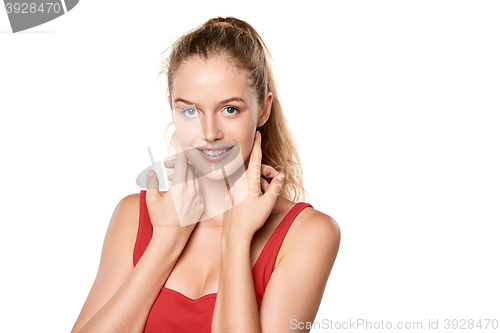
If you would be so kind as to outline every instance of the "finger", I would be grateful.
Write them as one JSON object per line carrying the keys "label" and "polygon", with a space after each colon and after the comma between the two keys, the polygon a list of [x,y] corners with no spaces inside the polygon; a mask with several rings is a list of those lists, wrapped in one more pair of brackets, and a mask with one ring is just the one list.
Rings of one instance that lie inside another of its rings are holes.
{"label": "finger", "polygon": [[257,137],[255,138],[250,158],[248,167],[249,171],[248,179],[249,193],[255,195],[260,195],[261,193],[260,181],[261,165],[261,149],[260,145],[261,141],[261,137],[259,132],[257,132]]}
{"label": "finger", "polygon": [[194,178],[195,176],[194,181],[195,189],[197,194],[200,194],[200,190],[199,186],[198,175],[195,169],[194,174]]}
{"label": "finger", "polygon": [[269,187],[269,183],[263,178],[261,178],[260,183],[261,183],[261,187],[263,191],[263,192],[267,192],[267,191]]}
{"label": "finger", "polygon": [[225,205],[227,207],[229,207],[229,209],[235,206],[235,203],[233,193],[232,194],[233,188],[228,188],[228,195],[226,196],[226,200],[230,201],[228,202],[226,202]]}
{"label": "finger", "polygon": [[270,166],[265,164],[261,164],[261,175],[266,176],[272,178],[276,177],[279,173],[277,170]]}
{"label": "finger", "polygon": [[147,175],[146,186],[147,187],[146,194],[146,198],[147,200],[157,198],[160,196],[158,183],[158,179],[154,170],[149,170]]}
{"label": "finger", "polygon": [[233,196],[233,201],[235,205],[237,205],[243,201],[247,196],[249,193],[248,178],[247,180],[248,175],[247,172],[244,172],[241,177],[237,179],[235,183],[232,186],[230,190]]}
{"label": "finger", "polygon": [[175,140],[176,156],[174,164],[175,172],[176,176],[175,178],[176,182],[175,183],[177,184],[185,181],[186,177],[187,169],[187,160],[181,146],[177,135],[176,134]]}
{"label": "finger", "polygon": [[[175,167],[175,159],[171,159],[171,160],[164,161],[163,164],[167,169],[174,169],[175,171],[174,165]],[[173,173],[169,175],[167,177],[171,182],[173,179]]]}
{"label": "finger", "polygon": [[235,202],[231,199],[231,195],[229,190],[228,195],[225,195],[224,198],[224,220],[225,218],[226,212],[230,211],[231,210],[233,206],[232,207],[232,202]]}
{"label": "finger", "polygon": [[260,164],[262,156],[261,155],[261,146],[260,148],[261,142],[261,137],[260,132],[256,131],[256,136],[253,143],[250,159],[250,162],[254,161],[258,161],[259,163]]}
{"label": "finger", "polygon": [[274,204],[276,201],[277,197],[281,192],[283,184],[283,178],[280,179],[281,175],[283,175],[281,172],[279,175],[274,178],[273,179],[269,185],[268,189],[264,195],[265,198],[270,201]]}
{"label": "finger", "polygon": [[193,168],[191,164],[188,164],[186,167],[186,182],[192,181],[194,179],[194,175]]}
{"label": "finger", "polygon": [[174,168],[175,164],[175,159],[171,159],[173,160],[168,160],[163,163],[163,165],[167,168]]}

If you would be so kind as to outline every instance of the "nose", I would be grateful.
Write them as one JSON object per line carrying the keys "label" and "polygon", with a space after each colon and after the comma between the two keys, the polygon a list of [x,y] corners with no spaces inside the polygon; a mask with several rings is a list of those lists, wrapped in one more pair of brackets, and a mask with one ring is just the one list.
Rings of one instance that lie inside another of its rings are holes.
{"label": "nose", "polygon": [[217,117],[211,114],[208,114],[204,117],[202,117],[201,123],[203,134],[202,134],[205,141],[210,142],[214,142],[223,138],[223,133],[220,127],[220,123],[219,125]]}

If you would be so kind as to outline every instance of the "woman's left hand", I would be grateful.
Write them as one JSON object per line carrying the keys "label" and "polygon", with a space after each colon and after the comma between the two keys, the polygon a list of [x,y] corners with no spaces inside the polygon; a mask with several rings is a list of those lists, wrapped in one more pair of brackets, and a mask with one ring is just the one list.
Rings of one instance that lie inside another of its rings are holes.
{"label": "woman's left hand", "polygon": [[[254,233],[261,228],[269,216],[282,189],[284,175],[278,172],[272,167],[267,165],[261,164],[262,157],[261,142],[261,135],[259,131],[254,141],[247,170],[235,183],[229,192],[225,199],[223,222],[223,232],[227,234],[253,237]],[[262,174],[273,178],[269,185],[260,175]],[[266,192],[262,195],[262,188]],[[243,193],[244,197],[239,200]]]}

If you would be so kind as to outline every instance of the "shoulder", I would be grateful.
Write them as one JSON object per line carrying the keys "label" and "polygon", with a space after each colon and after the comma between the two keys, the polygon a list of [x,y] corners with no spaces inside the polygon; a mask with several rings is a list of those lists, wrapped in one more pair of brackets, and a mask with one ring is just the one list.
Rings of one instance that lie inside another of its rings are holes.
{"label": "shoulder", "polygon": [[[118,207],[122,210],[131,213],[135,212],[139,213],[141,200],[141,192],[137,192],[139,193],[135,193],[127,195],[121,199],[117,206]],[[160,195],[161,193],[162,195],[167,192],[165,191],[160,191]]]}
{"label": "shoulder", "polygon": [[136,212],[139,213],[140,205],[140,195],[141,197],[140,191],[139,193],[135,193],[131,194],[125,196],[118,202],[116,210],[119,210],[120,212],[128,214]]}
{"label": "shoulder", "polygon": [[340,228],[337,222],[330,216],[311,207],[304,208],[304,213],[301,217],[299,214],[296,227],[305,234],[316,236],[325,241],[338,242],[340,241]]}
{"label": "shoulder", "polygon": [[[290,229],[291,233],[299,235],[303,233],[308,234],[325,234],[326,238],[340,238],[340,228],[337,222],[330,216],[309,206],[300,211],[300,212],[296,217]],[[279,195],[277,204],[274,208],[278,211],[288,212],[297,204]]]}
{"label": "shoulder", "polygon": [[[299,253],[303,255],[308,253],[313,254],[316,258],[321,252],[327,258],[332,259],[332,266],[336,256],[340,245],[341,233],[339,226],[335,219],[328,215],[311,207],[306,207],[299,213],[292,224],[282,245],[283,249],[283,256],[292,256]],[[290,202],[285,205],[291,208],[296,203]]]}
{"label": "shoulder", "polygon": [[121,237],[125,237],[130,241],[134,240],[137,233],[138,229],[140,214],[140,193],[134,193],[125,196],[118,202],[113,212],[111,219],[109,229],[120,230],[117,234]]}
{"label": "shoulder", "polygon": [[[138,229],[140,216],[141,202],[141,192],[125,195],[118,203],[114,211],[112,220],[115,224],[119,224],[121,228],[127,228],[130,232],[131,236],[135,239]],[[167,191],[159,191],[162,195]]]}

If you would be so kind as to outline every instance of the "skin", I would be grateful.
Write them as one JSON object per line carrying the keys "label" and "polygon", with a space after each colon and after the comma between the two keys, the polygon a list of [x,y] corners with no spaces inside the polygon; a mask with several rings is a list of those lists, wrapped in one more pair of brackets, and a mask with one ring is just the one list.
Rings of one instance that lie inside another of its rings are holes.
{"label": "skin", "polygon": [[[228,182],[231,188],[240,176],[236,171],[241,164],[247,165],[253,145],[256,128],[264,125],[269,117],[273,98],[272,93],[268,93],[264,102],[259,105],[255,94],[248,84],[246,78],[233,63],[223,56],[217,56],[206,60],[198,58],[190,60],[184,63],[175,74],[173,85],[172,94],[168,99],[170,104],[181,151],[185,153],[190,162],[198,170],[203,170],[202,174],[208,174],[198,179],[200,189],[202,193],[206,211],[201,218],[201,224],[222,225],[223,200],[227,193],[226,185],[221,171],[212,172],[215,164],[224,167]],[[195,148],[203,146],[213,147],[222,146],[234,146],[240,149],[232,149],[228,157],[219,163],[213,163],[206,161]],[[175,159],[164,163],[166,167],[174,167]],[[274,174],[275,170],[269,167],[268,173]],[[223,102],[234,98],[239,99],[228,102]],[[233,160],[227,166],[226,160]],[[186,112],[193,112],[192,116]],[[215,217],[210,220],[206,217]]]}
{"label": "skin", "polygon": [[[131,262],[138,228],[139,194],[132,194],[122,199],[115,209],[105,238],[98,274],[72,332],[120,332],[126,327],[129,332],[142,332],[150,308],[163,285],[193,299],[212,293],[217,293],[211,332],[308,332],[308,329],[290,329],[290,320],[294,318],[298,322],[313,322],[340,245],[340,229],[333,218],[310,207],[303,209],[294,220],[280,248],[271,278],[267,286],[259,312],[256,302],[251,270],[264,246],[280,222],[295,204],[280,195],[281,183],[276,177],[278,173],[272,168],[261,165],[261,136],[254,137],[255,129],[267,121],[273,94],[268,94],[265,102],[259,105],[245,79],[226,58],[214,57],[207,60],[193,59],[182,65],[174,80],[173,101],[180,96],[195,104],[203,112],[199,122],[203,136],[182,136],[181,141],[184,149],[201,144],[227,142],[238,145],[248,169],[245,175],[245,184],[232,182],[232,186],[248,186],[249,192],[240,204],[223,213],[182,228],[160,228],[160,218],[152,219],[153,235],[150,245],[135,268]],[[172,201],[167,192],[158,192],[157,177],[148,177],[147,202],[149,213],[166,207],[172,211]],[[239,118],[227,119],[225,108],[221,101],[235,95],[242,97],[247,102]],[[269,185],[262,183],[259,176],[265,173],[274,179]],[[221,181],[215,177],[211,181]],[[174,101],[173,109],[178,108]]]}
{"label": "skin", "polygon": [[[172,95],[168,97],[181,148],[187,153],[191,153],[188,157],[191,163],[198,169],[204,169],[211,173],[210,163],[200,157],[199,153],[190,149],[202,146],[215,147],[219,145],[234,145],[240,148],[240,153],[247,164],[253,142],[256,128],[262,126],[267,120],[270,114],[273,94],[268,92],[266,100],[262,105],[258,105],[255,94],[249,86],[245,77],[226,57],[220,56],[204,60],[198,58],[185,62],[177,72],[173,84]],[[235,170],[232,162],[226,170],[226,176],[233,174]],[[222,179],[222,173],[212,173],[208,179]],[[237,150],[233,149],[226,160],[238,154]],[[185,111],[190,105],[194,107],[188,109],[193,115]],[[240,99],[225,102],[232,98]]]}

